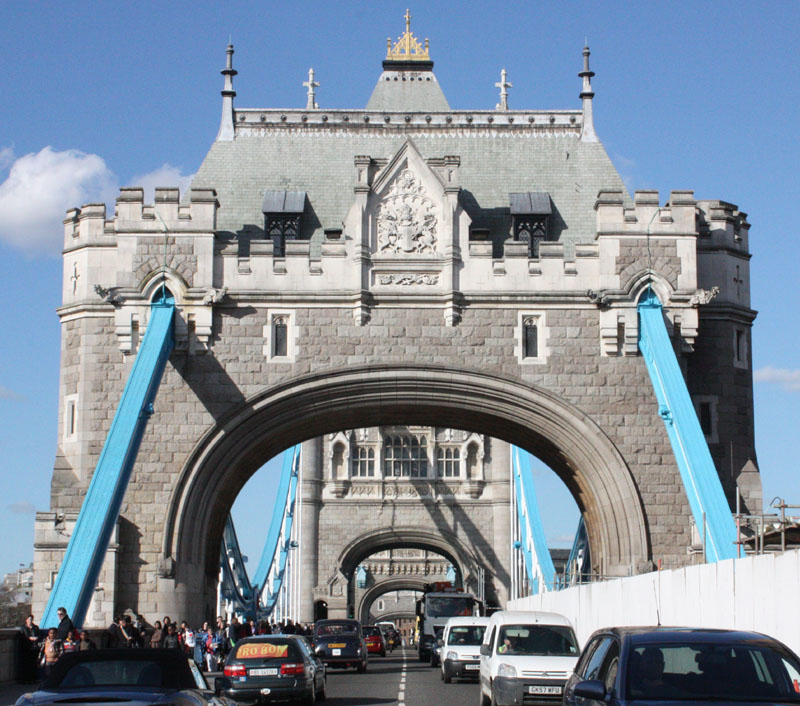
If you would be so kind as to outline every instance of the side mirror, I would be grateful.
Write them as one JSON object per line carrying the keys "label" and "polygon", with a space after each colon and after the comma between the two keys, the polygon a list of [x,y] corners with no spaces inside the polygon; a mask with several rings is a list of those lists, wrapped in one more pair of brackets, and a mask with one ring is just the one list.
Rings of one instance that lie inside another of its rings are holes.
{"label": "side mirror", "polygon": [[480,654],[484,656],[491,656],[491,645],[485,643],[481,645],[480,650]]}
{"label": "side mirror", "polygon": [[216,677],[214,680],[214,691],[217,696],[221,695],[223,691],[229,690],[233,688],[232,681],[227,677]]}
{"label": "side mirror", "polygon": [[598,701],[603,701],[607,695],[605,684],[599,680],[585,680],[576,684],[574,688],[574,695],[580,697]]}

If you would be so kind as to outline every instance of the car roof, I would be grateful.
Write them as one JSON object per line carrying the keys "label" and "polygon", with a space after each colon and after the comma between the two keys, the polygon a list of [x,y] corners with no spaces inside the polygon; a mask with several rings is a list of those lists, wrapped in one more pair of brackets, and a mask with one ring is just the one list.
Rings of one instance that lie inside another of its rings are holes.
{"label": "car roof", "polygon": [[341,623],[350,624],[360,624],[359,621],[352,619],[324,619],[316,621],[315,626],[330,624],[343,624]]}
{"label": "car roof", "polygon": [[709,628],[666,626],[618,626],[595,631],[594,635],[604,633],[613,633],[630,639],[631,644],[668,643],[684,643],[688,641],[701,643],[710,642],[719,643],[768,642],[777,643],[773,638],[763,634],[749,631]]}
{"label": "car roof", "polygon": [[491,616],[490,621],[493,624],[504,624],[515,623],[526,624],[539,623],[549,625],[560,625],[572,627],[570,621],[564,616],[557,613],[541,611],[497,611]]}
{"label": "car roof", "polygon": [[471,626],[482,625],[488,625],[490,621],[490,617],[474,616],[459,616],[455,617],[451,617],[445,625],[445,628],[457,625],[467,625]]}
{"label": "car roof", "polygon": [[240,644],[244,642],[268,642],[276,640],[284,641],[288,639],[295,640],[299,639],[303,637],[295,634],[273,633],[275,634],[258,635],[245,637],[237,640],[236,645]]}

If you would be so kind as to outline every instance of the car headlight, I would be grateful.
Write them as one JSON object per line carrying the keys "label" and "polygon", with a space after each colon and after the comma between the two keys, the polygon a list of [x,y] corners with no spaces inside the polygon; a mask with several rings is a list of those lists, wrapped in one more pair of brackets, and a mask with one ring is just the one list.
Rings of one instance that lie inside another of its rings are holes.
{"label": "car headlight", "polygon": [[497,675],[498,677],[517,678],[517,672],[514,666],[506,663],[499,663]]}
{"label": "car headlight", "polygon": [[446,659],[449,660],[454,661],[458,659],[458,655],[457,653],[453,651],[449,651],[446,655]]}

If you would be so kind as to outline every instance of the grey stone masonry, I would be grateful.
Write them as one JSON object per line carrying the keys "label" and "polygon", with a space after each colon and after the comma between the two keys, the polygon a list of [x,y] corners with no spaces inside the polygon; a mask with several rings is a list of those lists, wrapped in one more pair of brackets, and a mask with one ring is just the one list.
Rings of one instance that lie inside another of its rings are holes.
{"label": "grey stone masonry", "polygon": [[[166,286],[176,300],[175,343],[134,467],[90,622],[103,626],[121,609],[200,622],[214,611],[221,531],[238,491],[269,458],[295,443],[314,444],[323,469],[323,444],[309,441],[348,430],[397,425],[460,429],[488,441],[484,452],[507,457],[509,443],[541,457],[568,486],[585,518],[596,574],[620,575],[687,564],[692,532],[689,507],[644,363],[638,354],[637,300],[650,287],[659,296],[692,397],[712,424],[707,438],[731,506],[738,491],[751,511],[761,502],[753,433],[748,230],[746,215],[725,201],[697,201],[691,191],[673,191],[663,205],[654,191],[628,193],[600,142],[582,137],[582,111],[299,111],[232,109],[232,87],[227,98],[235,129],[221,132],[182,199],[174,188],[157,188],[154,204],[145,204],[142,188],[122,189],[112,217],[97,203],[68,210],[65,225],[58,447],[49,512],[37,517],[34,613],[41,612],[148,321],[151,300]],[[306,612],[324,596],[334,610],[345,610],[352,563],[366,551],[413,545],[456,560],[468,585],[484,569],[496,601],[508,594],[510,488],[505,478],[362,480],[308,473],[300,492],[317,511],[303,514],[304,532],[319,539],[302,562],[314,595],[303,597]],[[305,191],[305,207],[294,230],[268,224],[262,209],[265,191]],[[509,193],[546,193],[552,208],[542,233],[512,219]]]}

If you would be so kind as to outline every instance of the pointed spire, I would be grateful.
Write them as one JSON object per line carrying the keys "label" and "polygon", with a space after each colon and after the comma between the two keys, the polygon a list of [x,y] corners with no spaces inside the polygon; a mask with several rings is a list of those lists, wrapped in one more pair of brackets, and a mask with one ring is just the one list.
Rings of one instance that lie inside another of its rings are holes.
{"label": "pointed spire", "polygon": [[216,141],[232,141],[234,138],[234,119],[233,98],[237,95],[233,88],[233,78],[238,72],[232,68],[232,59],[234,52],[233,44],[229,43],[226,50],[226,68],[220,72],[224,77],[224,87],[221,93],[223,99],[222,106],[222,114],[220,126]]}
{"label": "pointed spire", "polygon": [[500,88],[500,102],[496,106],[496,110],[504,111],[508,111],[508,88],[513,87],[513,84],[507,81],[507,73],[505,67],[501,71],[501,81],[494,84],[496,87]]}
{"label": "pointed spire", "polygon": [[306,110],[314,110],[319,109],[319,105],[316,103],[315,94],[315,88],[319,87],[321,83],[314,81],[314,69],[310,67],[308,75],[308,80],[301,85],[308,87],[307,96],[307,101]]}
{"label": "pointed spire", "polygon": [[593,102],[594,93],[591,86],[591,79],[595,74],[589,68],[589,61],[590,51],[587,43],[583,49],[583,71],[578,74],[583,80],[582,90],[579,97],[582,99],[583,121],[581,133],[581,140],[587,142],[597,142],[598,139],[594,129],[593,118]]}

